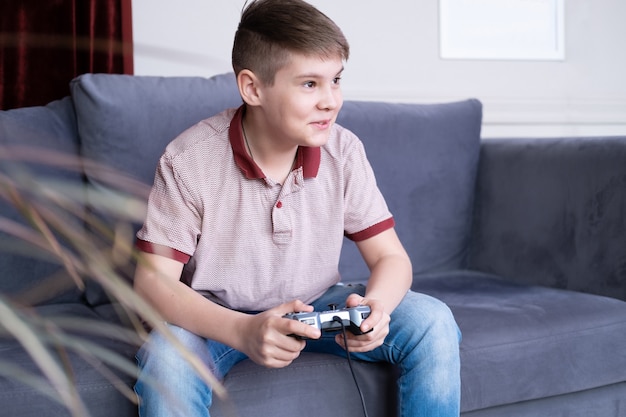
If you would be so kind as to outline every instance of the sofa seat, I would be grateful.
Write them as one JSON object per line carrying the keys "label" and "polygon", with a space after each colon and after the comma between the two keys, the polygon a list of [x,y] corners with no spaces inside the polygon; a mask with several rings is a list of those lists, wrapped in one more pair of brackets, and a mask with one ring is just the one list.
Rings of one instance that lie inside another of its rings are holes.
{"label": "sofa seat", "polygon": [[[226,401],[217,399],[210,411],[212,417],[246,416],[299,417],[329,416],[337,415],[337,410],[341,410],[341,417],[363,417],[363,412],[358,392],[352,378],[346,358],[328,354],[305,352],[296,361],[286,368],[268,369],[260,366],[249,360],[245,360],[234,367],[226,376],[224,384],[229,396]],[[389,404],[396,404],[396,386],[397,372],[394,366],[384,363],[368,363],[353,361],[354,371],[364,398],[369,416],[395,416],[395,409],[389,409]]]}
{"label": "sofa seat", "polygon": [[556,396],[567,393],[584,391],[624,381],[626,366],[626,303],[612,298],[545,287],[516,284],[493,275],[469,271],[453,271],[415,277],[413,289],[436,297],[447,303],[453,312],[463,335],[461,347],[462,412]]}
{"label": "sofa seat", "polygon": [[[48,344],[49,352],[59,360],[58,364],[71,363],[71,373],[77,390],[92,416],[119,416],[136,414],[136,405],[123,396],[118,388],[122,387],[128,391],[134,382],[134,377],[129,371],[134,368],[130,366],[136,347],[112,338],[103,337],[103,327],[112,322],[105,322],[94,310],[84,304],[72,303],[42,305],[34,308],[30,311],[57,324],[69,319],[73,322],[80,320],[89,320],[92,327],[88,333],[81,331],[80,336],[84,348],[92,352],[96,349],[107,349],[111,352],[115,352],[125,359],[112,365],[94,362],[93,358],[87,360],[74,350],[61,351],[52,343]],[[13,377],[0,379],[0,415],[7,416],[33,417],[38,416],[70,416],[67,408],[58,401],[59,396],[47,381],[37,383],[37,387],[20,381],[15,376],[20,375],[29,382],[33,382],[35,378],[43,378],[39,369],[16,339],[0,338],[0,366],[4,367]],[[19,375],[16,371],[12,373],[9,366],[14,370],[20,369]],[[98,337],[92,333],[102,332]]]}
{"label": "sofa seat", "polygon": [[[572,411],[589,409],[580,406],[593,403],[593,413],[580,415],[602,416],[603,406],[608,410],[606,415],[614,415],[620,405],[605,401],[617,392],[626,392],[626,385],[622,383],[626,366],[626,304],[619,300],[601,296],[509,282],[494,275],[472,271],[460,270],[415,275],[413,290],[431,295],[444,301],[452,310],[463,334],[461,346],[462,414],[470,416],[472,411],[481,410],[481,414],[493,410],[493,416],[532,416],[550,405],[561,413],[568,402]],[[229,402],[217,401],[212,410],[216,416],[227,416],[231,406],[241,415],[269,415],[263,406],[276,410],[276,401],[285,400],[284,416],[297,415],[303,417],[332,414],[336,402],[353,404],[352,413],[344,416],[363,416],[356,387],[349,397],[345,397],[345,387],[354,385],[346,359],[324,354],[306,353],[289,367],[282,369],[265,369],[248,360],[236,365],[223,381],[230,395]],[[391,416],[396,411],[379,408],[398,394],[395,385],[398,370],[389,365],[355,362],[356,372],[371,416]],[[505,404],[522,404],[528,402],[528,407],[520,406],[513,411],[501,408]],[[567,395],[573,392],[585,392],[584,396]],[[381,398],[380,387],[388,388]]]}

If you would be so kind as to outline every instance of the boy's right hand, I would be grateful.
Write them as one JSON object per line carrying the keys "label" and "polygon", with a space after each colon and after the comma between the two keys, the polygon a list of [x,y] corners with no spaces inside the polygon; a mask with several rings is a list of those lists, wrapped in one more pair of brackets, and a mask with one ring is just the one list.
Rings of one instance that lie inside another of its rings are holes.
{"label": "boy's right hand", "polygon": [[311,326],[298,321],[284,318],[285,314],[296,312],[308,312],[313,311],[313,307],[297,300],[276,307],[255,315],[247,315],[239,329],[240,346],[234,348],[243,352],[256,363],[266,367],[275,368],[285,367],[297,358],[306,345],[305,341],[289,335],[296,335],[311,339],[318,339],[321,335],[320,330]]}

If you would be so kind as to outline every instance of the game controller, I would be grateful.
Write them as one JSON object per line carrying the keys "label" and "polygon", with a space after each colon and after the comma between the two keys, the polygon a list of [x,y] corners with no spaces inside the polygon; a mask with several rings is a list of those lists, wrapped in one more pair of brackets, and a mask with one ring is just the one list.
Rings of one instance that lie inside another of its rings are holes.
{"label": "game controller", "polygon": [[341,331],[343,326],[352,333],[356,335],[360,335],[371,332],[374,329],[371,329],[367,332],[363,332],[360,328],[361,324],[370,314],[370,306],[360,306],[349,308],[336,309],[336,306],[330,305],[331,310],[320,312],[297,312],[287,314],[283,317],[299,321],[319,329],[323,332],[332,332]]}

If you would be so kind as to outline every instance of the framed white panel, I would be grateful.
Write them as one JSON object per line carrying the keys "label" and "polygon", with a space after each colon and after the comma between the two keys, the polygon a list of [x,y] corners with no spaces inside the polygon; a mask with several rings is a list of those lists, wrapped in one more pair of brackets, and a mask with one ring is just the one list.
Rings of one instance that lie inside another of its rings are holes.
{"label": "framed white panel", "polygon": [[565,60],[564,43],[564,0],[439,0],[440,26],[440,56],[444,59],[483,59],[506,60]]}

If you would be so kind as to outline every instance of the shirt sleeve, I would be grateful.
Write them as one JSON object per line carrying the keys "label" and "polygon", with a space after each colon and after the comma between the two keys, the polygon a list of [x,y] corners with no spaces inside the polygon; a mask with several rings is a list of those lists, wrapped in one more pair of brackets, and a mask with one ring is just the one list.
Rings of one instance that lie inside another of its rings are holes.
{"label": "shirt sleeve", "polygon": [[175,167],[167,153],[160,158],[156,171],[154,183],[149,197],[146,218],[143,226],[137,234],[137,247],[143,251],[160,254],[179,261],[186,263],[194,253],[201,231],[201,214],[198,209],[198,205],[187,187],[176,174]]}
{"label": "shirt sleeve", "polygon": [[374,236],[384,231],[394,227],[394,220],[388,208],[384,198],[378,187],[373,170],[366,156],[365,150],[361,141],[356,139],[348,153],[344,167],[344,189],[345,201],[344,222],[345,236],[354,241],[361,241]]}

